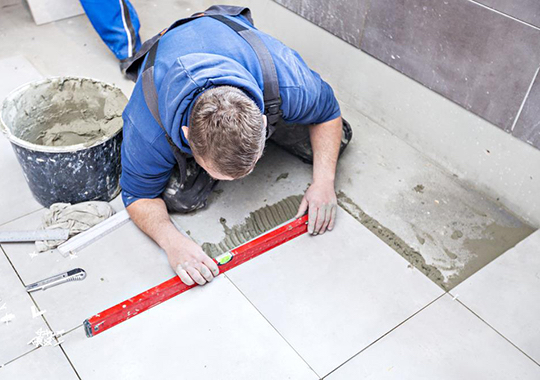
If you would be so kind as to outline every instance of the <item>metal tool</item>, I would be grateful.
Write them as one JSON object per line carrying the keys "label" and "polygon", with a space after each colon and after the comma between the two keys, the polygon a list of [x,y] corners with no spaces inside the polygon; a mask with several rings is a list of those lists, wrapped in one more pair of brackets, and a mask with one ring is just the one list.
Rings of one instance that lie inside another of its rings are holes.
{"label": "metal tool", "polygon": [[47,229],[43,230],[14,231],[0,231],[0,243],[25,242],[30,242],[44,240],[66,240],[69,236],[69,229]]}
{"label": "metal tool", "polygon": [[78,268],[56,275],[26,286],[26,292],[33,292],[39,290],[45,290],[52,287],[68,282],[73,281],[80,281],[86,278],[86,273],[82,268]]}

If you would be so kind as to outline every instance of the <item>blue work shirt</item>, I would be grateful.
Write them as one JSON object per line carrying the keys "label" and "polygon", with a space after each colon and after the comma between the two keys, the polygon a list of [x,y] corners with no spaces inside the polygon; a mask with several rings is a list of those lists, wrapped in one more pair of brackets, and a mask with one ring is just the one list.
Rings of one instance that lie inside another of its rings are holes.
{"label": "blue work shirt", "polygon": [[[191,151],[180,126],[189,126],[190,112],[197,95],[204,89],[222,85],[234,86],[244,91],[264,113],[262,72],[255,52],[247,42],[228,26],[210,17],[201,17],[180,26],[168,32],[161,38],[156,56],[154,79],[158,95],[159,111],[163,125],[175,144],[185,153],[190,155]],[[164,191],[176,161],[164,133],[146,105],[142,89],[142,82],[139,78],[123,114],[122,174],[121,178],[122,196],[126,207],[138,199],[158,197]],[[284,122],[310,124],[326,122],[340,116],[339,106],[331,88],[317,73],[311,70],[296,52],[270,36],[255,29],[242,15],[231,18],[256,31],[272,55],[277,70]]]}

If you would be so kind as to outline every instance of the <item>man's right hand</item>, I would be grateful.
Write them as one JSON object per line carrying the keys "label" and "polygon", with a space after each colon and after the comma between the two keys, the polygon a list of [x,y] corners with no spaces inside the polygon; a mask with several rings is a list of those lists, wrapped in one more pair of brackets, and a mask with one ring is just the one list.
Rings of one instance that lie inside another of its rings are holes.
{"label": "man's right hand", "polygon": [[210,281],[220,273],[217,264],[208,256],[204,252],[201,247],[190,239],[181,234],[172,223],[169,218],[164,201],[160,198],[154,199],[141,199],[136,201],[128,206],[127,210],[131,218],[137,226],[155,241],[167,254],[170,265],[184,283],[189,286],[195,283],[202,285]]}
{"label": "man's right hand", "polygon": [[195,283],[202,285],[208,282],[211,282],[213,278],[219,274],[219,270],[217,264],[204,252],[200,246],[188,238],[181,236],[175,244],[166,250],[169,262],[174,271],[178,274],[183,283],[189,286]]}

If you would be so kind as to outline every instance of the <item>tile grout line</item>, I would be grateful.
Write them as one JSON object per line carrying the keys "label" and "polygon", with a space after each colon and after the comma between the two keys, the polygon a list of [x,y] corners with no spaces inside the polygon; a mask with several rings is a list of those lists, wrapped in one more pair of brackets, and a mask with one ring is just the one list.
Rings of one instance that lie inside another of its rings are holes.
{"label": "tile grout line", "polygon": [[513,132],[516,125],[521,115],[523,109],[532,89],[537,77],[540,70],[540,67],[538,67],[535,73],[529,86],[522,102],[511,127],[510,132]]}
{"label": "tile grout line", "polygon": [[0,222],[0,227],[2,227],[8,224],[16,221],[32,214],[42,210],[43,209],[45,209],[45,207],[41,207],[37,209],[29,212],[23,215],[17,217],[8,221],[1,223]]}
{"label": "tile grout line", "polygon": [[401,322],[388,331],[372,342],[355,354],[335,368],[323,377],[325,378],[330,375],[343,366],[349,362],[369,348],[401,326],[421,312],[437,301],[449,293],[445,292],[437,297],[417,311]]}
{"label": "tile grout line", "polygon": [[[21,276],[17,271],[15,267],[7,254],[4,249],[0,245],[0,250],[1,250],[11,266],[18,278],[24,289],[25,285]],[[58,346],[61,350],[74,372],[78,379],[81,380],[81,378],[60,343]],[[54,333],[54,331],[45,317],[42,315],[40,316],[50,331]],[[39,306],[31,294],[27,293],[29,297],[34,305],[36,307],[40,310]],[[21,357],[34,351],[41,347],[38,347],[14,359],[8,363],[16,360]],[[73,331],[75,329],[71,329],[69,332]]]}
{"label": "tile grout line", "polygon": [[12,363],[21,358],[39,349],[41,347],[35,347],[29,351],[22,354],[2,364],[0,364],[0,369],[1,369]]}
{"label": "tile grout line", "polygon": [[467,0],[470,2],[476,5],[496,13],[500,15],[508,18],[527,26],[540,31],[540,27],[534,25],[526,21],[520,19],[516,17],[503,12],[491,7],[485,5],[480,3],[476,0]]}
{"label": "tile grout line", "polygon": [[371,0],[367,0],[366,10],[365,11],[364,18],[364,22],[362,26],[362,29],[359,38],[359,42],[357,48],[361,51],[363,51],[361,47],[362,46],[362,42],[364,38],[365,32],[367,26],[369,13],[372,4]]}
{"label": "tile grout line", "polygon": [[264,319],[274,330],[301,359],[308,367],[317,377],[318,379],[322,378],[309,364],[299,353],[277,329],[266,317],[253,303],[232,280],[225,272],[224,277],[236,288],[249,303]]}
{"label": "tile grout line", "polygon": [[475,316],[479,319],[500,336],[504,339],[519,351],[534,363],[540,367],[540,363],[538,362],[526,353],[520,348],[496,329],[490,324],[470,308],[466,305],[459,299],[456,299],[459,303]]}

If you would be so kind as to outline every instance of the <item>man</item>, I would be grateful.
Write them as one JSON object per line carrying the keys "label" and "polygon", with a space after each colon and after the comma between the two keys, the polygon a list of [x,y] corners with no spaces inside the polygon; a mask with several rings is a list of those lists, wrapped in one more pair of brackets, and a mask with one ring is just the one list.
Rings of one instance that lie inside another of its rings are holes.
{"label": "man", "polygon": [[334,228],[337,205],[334,183],[337,159],[352,137],[349,125],[341,119],[339,106],[330,86],[308,67],[298,54],[275,39],[254,28],[248,8],[215,6],[187,20],[181,20],[143,45],[140,51],[123,65],[129,75],[136,72],[138,79],[131,98],[124,112],[124,140],[122,148],[122,196],[127,209],[134,223],[161,246],[167,254],[170,265],[188,286],[196,282],[202,286],[218,274],[218,267],[197,244],[182,235],[169,220],[168,211],[188,212],[206,205],[206,200],[217,180],[235,180],[248,175],[262,155],[267,137],[307,162],[313,162],[313,182],[304,195],[297,217],[309,212],[308,232],[315,235]]}

